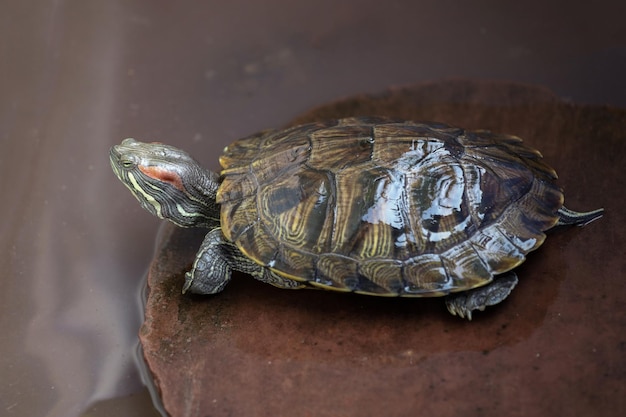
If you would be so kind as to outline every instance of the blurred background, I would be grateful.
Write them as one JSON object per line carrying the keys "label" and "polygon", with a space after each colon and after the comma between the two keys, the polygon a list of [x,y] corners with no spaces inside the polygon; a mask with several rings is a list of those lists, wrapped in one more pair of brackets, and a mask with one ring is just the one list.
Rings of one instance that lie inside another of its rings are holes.
{"label": "blurred background", "polygon": [[146,214],[113,175],[109,167],[108,148],[125,137],[167,142],[187,150],[209,168],[217,170],[217,157],[228,142],[264,128],[281,126],[313,106],[354,94],[382,92],[389,87],[450,78],[496,79],[543,85],[572,102],[626,107],[626,4],[622,1],[435,1],[332,1],[298,2],[273,0],[187,1],[142,0],[74,1],[8,0],[0,5],[0,290],[0,416],[158,416],[135,364],[137,334],[142,318],[141,291],[160,221]]}

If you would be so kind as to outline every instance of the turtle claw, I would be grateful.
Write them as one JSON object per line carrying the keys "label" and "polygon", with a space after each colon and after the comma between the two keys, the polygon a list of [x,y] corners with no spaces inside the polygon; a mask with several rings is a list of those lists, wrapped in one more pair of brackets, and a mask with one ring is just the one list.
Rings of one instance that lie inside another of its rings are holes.
{"label": "turtle claw", "polygon": [[459,315],[458,316],[463,319],[466,318],[470,321],[472,320],[472,313],[470,309],[466,311],[462,308],[457,308],[457,306],[452,302],[446,302],[447,308],[450,313],[455,316]]}
{"label": "turtle claw", "polygon": [[445,300],[448,311],[453,315],[472,320],[472,311],[477,310],[484,311],[487,306],[494,305],[502,301],[511,293],[512,289],[516,286],[518,279],[515,273],[511,272],[495,278],[494,281],[482,287],[467,291],[447,296]]}
{"label": "turtle claw", "polygon": [[[446,305],[448,310],[452,315],[457,316],[463,319],[472,320],[472,310],[467,308],[466,306],[461,303],[455,303],[454,300],[460,300],[460,297],[455,297],[454,299],[446,300]],[[485,309],[479,307],[478,310],[482,311]]]}

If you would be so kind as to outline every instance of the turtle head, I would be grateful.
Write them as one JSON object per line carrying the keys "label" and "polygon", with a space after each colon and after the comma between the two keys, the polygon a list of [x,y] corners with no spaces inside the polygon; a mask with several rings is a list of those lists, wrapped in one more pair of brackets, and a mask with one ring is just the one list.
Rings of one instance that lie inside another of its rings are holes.
{"label": "turtle head", "polygon": [[166,219],[182,227],[203,227],[212,228],[219,225],[219,209],[215,200],[219,179],[218,175],[203,168],[185,152],[172,146],[159,143],[143,143],[129,138],[114,146],[110,149],[110,160],[113,171],[139,201],[144,209],[161,218]]}

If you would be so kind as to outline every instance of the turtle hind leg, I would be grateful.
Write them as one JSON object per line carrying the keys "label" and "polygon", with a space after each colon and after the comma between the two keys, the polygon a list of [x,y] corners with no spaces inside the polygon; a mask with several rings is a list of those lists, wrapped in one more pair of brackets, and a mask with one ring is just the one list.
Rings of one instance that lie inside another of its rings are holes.
{"label": "turtle hind leg", "polygon": [[584,226],[602,217],[605,210],[602,208],[587,212],[578,212],[568,209],[563,206],[558,211],[559,219],[556,225],[557,226],[569,225]]}
{"label": "turtle hind leg", "polygon": [[497,276],[492,282],[482,287],[463,292],[453,294],[446,296],[445,301],[448,310],[451,314],[460,316],[462,318],[472,319],[472,311],[477,310],[483,311],[487,306],[491,306],[499,303],[505,299],[511,292],[518,282],[518,278],[514,272],[510,272]]}

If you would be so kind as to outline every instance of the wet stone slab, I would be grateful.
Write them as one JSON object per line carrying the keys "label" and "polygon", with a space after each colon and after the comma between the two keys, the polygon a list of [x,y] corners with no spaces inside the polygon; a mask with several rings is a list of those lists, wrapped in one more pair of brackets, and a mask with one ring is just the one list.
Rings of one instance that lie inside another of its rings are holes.
{"label": "wet stone slab", "polygon": [[204,232],[164,225],[149,276],[145,322],[139,333],[145,359],[167,412],[173,416],[405,416],[426,415],[449,416],[591,416],[620,416],[626,413],[626,294],[623,278],[626,270],[624,190],[626,111],[603,107],[578,105],[563,101],[544,89],[508,83],[454,81],[393,90],[381,95],[354,97],[314,109],[292,123],[336,117],[375,114],[418,120],[435,120],[470,128],[481,128],[521,136],[528,144],[541,150],[547,162],[558,171],[568,207],[581,211],[604,206],[606,217],[584,228],[561,229],[550,233],[545,244],[517,270],[521,283],[503,304],[475,314],[471,323],[449,315],[441,299],[392,299],[319,291],[287,291],[263,284],[237,273],[224,292],[215,296],[181,296],[184,272],[189,269]]}

